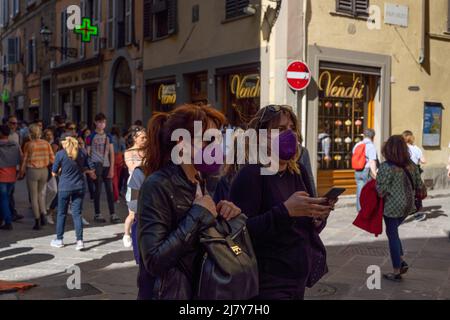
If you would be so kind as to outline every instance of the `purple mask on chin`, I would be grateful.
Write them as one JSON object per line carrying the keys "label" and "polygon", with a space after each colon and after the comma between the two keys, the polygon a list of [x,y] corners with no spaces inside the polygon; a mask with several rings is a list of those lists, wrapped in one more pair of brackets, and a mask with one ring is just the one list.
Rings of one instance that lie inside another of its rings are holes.
{"label": "purple mask on chin", "polygon": [[296,155],[298,144],[297,136],[295,134],[292,130],[286,130],[280,134],[278,138],[279,148],[279,159],[281,160],[288,161],[290,160]]}
{"label": "purple mask on chin", "polygon": [[[194,164],[195,169],[199,171],[200,173],[208,175],[216,174],[220,171],[222,164],[223,163],[219,163],[214,162],[213,164],[209,164],[205,163],[204,157],[204,153],[206,148],[205,146],[203,149],[198,151],[196,157],[193,159],[200,158],[201,155],[202,163],[198,164]],[[220,162],[224,162],[223,161],[223,153],[219,148],[217,157],[221,159],[222,159],[222,161]],[[216,157],[216,152],[217,148],[216,148],[211,151],[211,157],[215,159]]]}

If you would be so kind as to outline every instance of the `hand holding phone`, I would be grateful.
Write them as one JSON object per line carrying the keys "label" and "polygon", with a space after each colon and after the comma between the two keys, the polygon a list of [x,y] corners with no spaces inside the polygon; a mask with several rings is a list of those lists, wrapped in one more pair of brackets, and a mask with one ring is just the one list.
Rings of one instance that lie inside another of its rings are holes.
{"label": "hand holding phone", "polygon": [[346,192],[346,189],[344,188],[332,188],[325,196],[324,194],[324,198],[326,198],[330,201],[337,200],[339,196]]}
{"label": "hand holding phone", "polygon": [[332,206],[334,211],[334,206],[336,203],[340,195],[342,195],[347,190],[344,188],[333,188],[323,197],[327,199],[328,199],[328,204]]}

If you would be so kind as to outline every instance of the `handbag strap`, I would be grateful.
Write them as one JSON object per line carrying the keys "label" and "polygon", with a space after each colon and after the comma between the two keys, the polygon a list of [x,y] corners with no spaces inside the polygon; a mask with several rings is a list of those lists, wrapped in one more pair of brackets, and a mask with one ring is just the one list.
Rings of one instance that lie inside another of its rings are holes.
{"label": "handbag strap", "polygon": [[413,181],[413,179],[410,172],[409,173],[408,169],[404,168],[402,168],[404,171],[406,175],[407,176],[410,183],[412,187],[413,191],[416,191],[415,185]]}

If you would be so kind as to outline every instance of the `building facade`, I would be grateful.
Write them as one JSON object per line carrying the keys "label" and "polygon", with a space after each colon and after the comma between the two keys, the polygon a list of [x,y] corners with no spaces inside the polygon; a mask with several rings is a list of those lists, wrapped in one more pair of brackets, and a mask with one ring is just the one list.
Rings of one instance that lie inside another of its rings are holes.
{"label": "building facade", "polygon": [[145,114],[147,119],[153,112],[170,110],[175,104],[186,103],[201,103],[210,104],[225,113],[234,125],[244,125],[252,115],[256,113],[260,106],[261,84],[260,41],[259,29],[261,9],[255,7],[248,11],[250,1],[212,1],[204,0],[196,1],[190,0],[180,1],[172,0],[154,1],[144,1],[144,75],[146,86],[145,99],[146,103]]}
{"label": "building facade", "polygon": [[[142,119],[142,99],[144,87],[142,81],[142,48],[142,1],[124,0],[111,0],[107,1],[95,0],[57,0],[56,5],[56,44],[64,47],[76,49],[78,53],[76,57],[71,57],[62,52],[58,54],[53,72],[55,80],[55,93],[57,102],[52,112],[56,114],[63,114],[75,122],[84,121],[91,125],[96,113],[103,112],[108,116],[110,126],[114,124],[124,129],[129,127],[134,120]],[[98,36],[93,36],[90,42],[81,42],[81,37],[68,29],[66,23],[70,17],[67,13],[68,7],[75,4],[79,6],[83,17],[90,18],[92,25],[97,26],[99,31]]]}
{"label": "building facade", "polygon": [[317,174],[320,191],[324,192],[331,186],[343,186],[354,192],[353,174],[350,158],[353,145],[360,140],[364,128],[374,128],[377,133],[375,143],[380,153],[384,141],[392,134],[400,134],[405,130],[410,130],[416,135],[416,144],[424,150],[428,162],[424,169],[424,178],[429,185],[438,188],[449,186],[444,166],[448,158],[450,138],[450,94],[448,87],[450,72],[450,0],[401,0],[390,2],[379,0],[359,0],[345,1],[325,0],[309,2],[306,13],[307,28],[307,60],[311,69],[313,82],[309,89],[306,121],[307,125],[307,145],[313,157],[314,170]]}
{"label": "building facade", "polygon": [[31,1],[21,0],[0,1],[0,15],[1,71],[0,90],[2,94],[0,116],[4,117],[15,113],[19,119],[33,120],[43,117],[43,107],[52,105],[51,80],[51,62],[54,58],[54,52],[48,52],[42,44],[39,31],[42,19],[48,21],[49,27],[54,28],[55,22],[55,0],[37,0]]}
{"label": "building facade", "polygon": [[[418,146],[424,149],[428,163],[425,167],[424,177],[429,185],[438,188],[448,186],[445,170],[450,139],[449,112],[450,94],[446,87],[450,76],[450,0],[398,0],[392,3],[381,0],[327,0],[319,1],[297,0],[107,0],[76,0],[18,1],[20,13],[15,15],[15,1],[11,0],[1,7],[2,28],[1,35],[3,70],[12,71],[0,84],[2,96],[10,96],[3,114],[15,112],[24,118],[37,117],[49,119],[56,114],[65,114],[69,119],[91,123],[95,112],[104,111],[113,123],[125,128],[135,119],[147,121],[154,112],[167,111],[182,103],[209,103],[224,113],[232,125],[244,127],[261,106],[274,103],[292,105],[299,116],[303,137],[312,157],[313,169],[321,194],[333,186],[344,186],[350,194],[355,192],[354,172],[351,168],[351,152],[365,128],[375,128],[377,135],[375,142],[381,159],[381,146],[389,136],[408,129],[415,133]],[[74,4],[79,4],[83,16],[91,18],[91,22],[99,27],[99,36],[87,43],[82,43],[80,37],[66,29],[67,7]],[[303,60],[310,66],[312,82],[307,90],[297,92],[290,89],[286,80],[286,68],[293,60]],[[43,25],[53,30],[51,45],[76,50],[75,57],[68,57],[67,50],[53,51],[44,46],[37,33]],[[21,48],[20,54],[13,50],[16,46]]]}
{"label": "building facade", "polygon": [[[9,96],[9,101],[4,103],[3,116],[16,113],[20,119],[30,121],[40,118],[49,124],[55,115],[61,115],[77,123],[82,121],[92,124],[96,113],[103,112],[108,115],[110,125],[115,124],[122,128],[126,128],[135,120],[142,119],[144,90],[143,77],[143,67],[142,16],[143,0],[77,0],[17,1],[19,9],[17,14],[14,0],[2,1],[2,27],[1,31],[3,80],[0,87],[3,96]],[[69,29],[67,22],[75,17],[73,12],[67,10],[71,5],[80,9],[80,18],[88,18],[91,25],[98,27],[98,34],[83,42],[81,35]],[[46,37],[41,33],[46,29]]]}

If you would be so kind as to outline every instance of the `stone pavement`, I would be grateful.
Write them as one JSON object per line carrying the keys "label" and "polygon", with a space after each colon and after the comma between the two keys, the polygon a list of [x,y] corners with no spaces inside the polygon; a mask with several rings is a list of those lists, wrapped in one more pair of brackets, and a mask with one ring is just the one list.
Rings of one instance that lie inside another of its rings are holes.
{"label": "stone pavement", "polygon": [[[0,300],[34,299],[135,299],[137,294],[136,281],[137,271],[132,252],[122,246],[123,225],[102,225],[92,224],[85,228],[86,251],[78,253],[75,249],[75,237],[69,216],[65,240],[67,247],[60,249],[51,248],[49,244],[54,235],[54,226],[48,226],[38,232],[31,230],[33,224],[24,183],[20,182],[16,192],[17,206],[21,213],[26,215],[27,219],[14,225],[15,229],[12,233],[0,232],[0,280],[11,281],[29,281],[38,286],[24,293],[0,294]],[[418,222],[407,220],[400,230],[407,260],[411,268],[403,283],[391,283],[381,280],[381,290],[368,290],[366,283],[368,277],[367,268],[372,265],[379,266],[383,272],[389,272],[391,267],[387,242],[385,235],[376,238],[352,226],[356,214],[354,207],[342,206],[333,213],[322,237],[327,247],[328,255],[329,272],[324,279],[312,289],[307,291],[307,299],[450,299],[450,241],[443,230],[450,230],[450,198],[436,198],[424,202],[428,212],[426,221]],[[81,268],[81,290],[68,290],[66,284],[70,274],[65,271],[74,264]],[[93,203],[86,199],[84,217],[89,221],[93,221]],[[116,211],[123,219],[126,215],[125,204],[119,204]],[[105,200],[101,206],[106,218],[107,208]]]}

